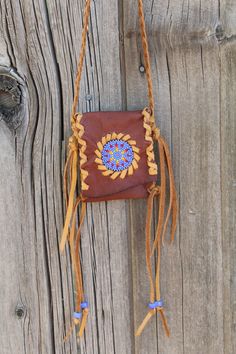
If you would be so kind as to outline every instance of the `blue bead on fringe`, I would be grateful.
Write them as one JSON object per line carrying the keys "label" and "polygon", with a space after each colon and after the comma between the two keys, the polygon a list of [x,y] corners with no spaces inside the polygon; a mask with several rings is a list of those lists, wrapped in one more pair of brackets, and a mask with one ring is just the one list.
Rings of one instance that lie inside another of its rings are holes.
{"label": "blue bead on fringe", "polygon": [[148,306],[150,309],[154,309],[158,307],[163,307],[163,300],[161,299],[152,303],[149,303]]}

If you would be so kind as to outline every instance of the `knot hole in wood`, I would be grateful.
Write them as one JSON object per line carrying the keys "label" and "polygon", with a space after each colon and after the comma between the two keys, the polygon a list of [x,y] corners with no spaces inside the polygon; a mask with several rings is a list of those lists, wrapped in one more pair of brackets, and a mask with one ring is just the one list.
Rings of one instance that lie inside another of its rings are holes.
{"label": "knot hole in wood", "polygon": [[[14,130],[19,127],[22,121],[23,117],[23,111],[22,86],[17,78],[17,77],[13,70],[9,68],[7,73],[5,69],[0,69],[0,120],[3,120],[9,128]],[[14,73],[11,76],[11,71]]]}
{"label": "knot hole in wood", "polygon": [[21,319],[25,316],[26,310],[25,306],[21,304],[18,304],[15,309],[15,313],[18,319]]}

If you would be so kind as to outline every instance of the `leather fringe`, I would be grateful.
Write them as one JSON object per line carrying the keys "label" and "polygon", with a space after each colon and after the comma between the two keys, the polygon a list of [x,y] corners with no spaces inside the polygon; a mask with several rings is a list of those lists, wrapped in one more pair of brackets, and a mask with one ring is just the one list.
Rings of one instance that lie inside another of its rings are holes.
{"label": "leather fringe", "polygon": [[[66,202],[67,211],[66,213],[65,222],[62,234],[60,245],[60,251],[63,252],[68,237],[69,227],[71,220],[73,212],[74,201],[74,197],[77,184],[78,171],[78,144],[74,136],[72,136],[69,140],[69,152],[65,167],[64,174],[64,190]],[[68,193],[68,185],[67,187],[68,181],[68,169],[70,172],[70,187],[69,196]]]}
{"label": "leather fringe", "polygon": [[[160,276],[161,254],[161,246],[164,242],[168,223],[172,215],[172,217],[170,242],[173,242],[177,224],[178,206],[171,159],[169,149],[167,144],[161,135],[158,128],[154,128],[153,133],[153,138],[158,142],[160,174],[160,186],[152,185],[149,191],[149,196],[147,202],[146,231],[145,229],[146,237],[146,263],[150,286],[150,298],[149,309],[150,309],[142,322],[138,328],[135,335],[140,336],[146,326],[155,313],[159,313],[161,318],[163,327],[165,332],[168,337],[170,336],[170,332],[164,312],[163,306],[163,302],[161,298],[160,287]],[[154,199],[157,199],[158,203],[158,223],[153,244],[151,246],[151,227],[153,211]],[[167,212],[165,215],[166,197],[167,174],[168,175],[169,185],[169,203]],[[152,259],[156,251],[157,253],[157,258],[155,275],[155,279],[153,279],[152,268]]]}
{"label": "leather fringe", "polygon": [[[146,234],[146,263],[150,286],[150,297],[149,310],[143,321],[137,329],[136,336],[141,334],[149,321],[158,312],[161,318],[163,327],[166,334],[169,338],[170,333],[164,311],[160,291],[161,246],[164,242],[169,220],[172,218],[170,243],[173,242],[177,224],[178,206],[170,153],[168,146],[161,134],[158,128],[153,128],[153,138],[158,142],[160,177],[160,187],[153,184],[149,190],[149,196],[147,201]],[[75,326],[79,325],[78,336],[82,336],[85,328],[88,315],[88,307],[84,297],[83,284],[81,268],[79,246],[80,248],[81,229],[86,213],[86,202],[80,197],[74,198],[76,190],[78,174],[78,145],[76,137],[72,136],[69,141],[69,151],[67,160],[65,165],[64,180],[64,190],[67,210],[64,227],[60,244],[60,251],[63,252],[66,242],[69,241],[73,271],[75,276],[76,298],[76,303],[74,317],[68,332],[64,340],[69,338]],[[151,226],[152,222],[154,201],[156,199],[158,203],[158,222],[153,243],[151,245]],[[166,199],[167,175],[169,184],[169,199],[167,212],[165,214]],[[152,262],[156,250],[157,256],[155,276],[153,278],[152,269]],[[76,230],[76,223],[77,209],[81,203],[81,213],[78,227]]]}
{"label": "leather fringe", "polygon": [[[75,313],[72,323],[64,339],[65,342],[72,333],[75,326],[79,325],[78,336],[82,336],[86,325],[88,314],[88,307],[84,297],[83,284],[80,259],[80,249],[81,229],[86,213],[86,203],[80,196],[75,200],[75,196],[78,174],[78,144],[76,139],[73,135],[69,140],[69,151],[64,171],[64,192],[67,210],[65,220],[64,228],[62,234],[60,245],[60,251],[63,252],[67,241],[69,242],[72,267],[74,273],[74,277],[76,293]],[[81,204],[81,210],[79,224],[76,229],[76,223],[77,211],[80,204]]]}

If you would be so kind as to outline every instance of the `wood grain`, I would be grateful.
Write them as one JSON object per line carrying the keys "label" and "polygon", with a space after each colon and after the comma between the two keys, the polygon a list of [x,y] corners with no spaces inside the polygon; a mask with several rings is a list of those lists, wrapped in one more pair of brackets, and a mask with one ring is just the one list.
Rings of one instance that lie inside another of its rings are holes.
{"label": "wood grain", "polygon": [[[235,332],[236,324],[235,242],[236,178],[235,150],[236,134],[235,100],[236,64],[235,58],[236,6],[232,0],[144,1],[145,13],[149,40],[156,105],[155,110],[157,123],[171,148],[180,205],[180,218],[175,243],[162,249],[161,288],[172,338],[166,339],[159,319],[153,318],[141,337],[134,339],[134,332],[146,312],[146,305],[149,299],[149,287],[146,270],[144,233],[146,209],[146,200],[87,204],[87,215],[82,232],[81,252],[86,296],[90,305],[89,321],[84,337],[77,346],[75,332],[68,343],[63,343],[63,336],[70,325],[73,308],[72,277],[69,254],[59,255],[58,244],[63,223],[64,208],[61,185],[68,138],[70,134],[69,118],[73,95],[73,85],[80,46],[83,6],[83,0],[0,0],[0,74],[14,68],[20,84],[22,98],[17,120],[19,127],[14,126],[14,117],[0,121],[0,212],[1,253],[0,302],[2,307],[0,325],[1,354],[61,354],[65,353],[126,354],[233,354],[236,350]],[[93,1],[79,107],[86,111],[140,109],[147,105],[147,93],[137,15],[137,0],[109,1]],[[6,101],[0,82],[0,114]]]}
{"label": "wood grain", "polygon": [[236,291],[235,262],[235,255],[236,245],[235,241],[236,199],[236,179],[235,144],[236,140],[235,89],[236,64],[235,59],[236,50],[235,39],[236,28],[235,19],[236,6],[232,1],[222,1],[221,8],[221,31],[219,39],[221,57],[221,131],[221,185],[222,207],[222,238],[223,260],[223,275],[224,331],[225,353],[234,353],[236,350],[236,341],[235,337],[236,323],[236,308],[235,295]]}

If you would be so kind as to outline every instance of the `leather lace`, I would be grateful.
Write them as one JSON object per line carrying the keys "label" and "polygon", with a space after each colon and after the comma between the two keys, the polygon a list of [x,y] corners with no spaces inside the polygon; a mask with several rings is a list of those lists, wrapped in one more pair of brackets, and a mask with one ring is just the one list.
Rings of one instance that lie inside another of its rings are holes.
{"label": "leather lace", "polygon": [[[77,72],[75,81],[74,92],[74,96],[71,115],[72,122],[76,113],[76,112],[80,89],[80,85],[85,54],[86,46],[86,39],[89,27],[89,18],[91,10],[91,0],[86,0],[83,19],[83,25],[81,46],[78,64],[77,67]],[[152,114],[154,118],[154,104],[153,87],[151,73],[150,57],[149,53],[145,22],[143,7],[143,0],[138,0],[138,10],[140,29],[142,44],[144,55],[144,61],[148,88],[149,108]],[[155,126],[155,121],[153,117],[151,124],[152,124],[154,130]]]}

